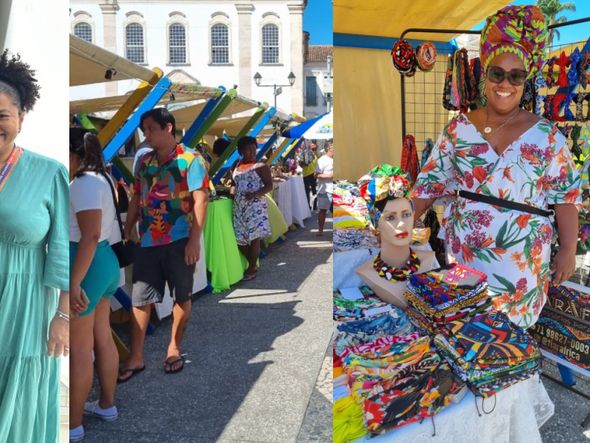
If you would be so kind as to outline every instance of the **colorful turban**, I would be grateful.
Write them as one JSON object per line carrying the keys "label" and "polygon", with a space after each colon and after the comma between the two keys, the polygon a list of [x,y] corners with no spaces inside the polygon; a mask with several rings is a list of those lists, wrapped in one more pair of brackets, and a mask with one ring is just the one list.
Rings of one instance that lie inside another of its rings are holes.
{"label": "colorful turban", "polygon": [[484,72],[487,71],[489,64],[494,57],[505,52],[512,52],[523,61],[525,68],[529,74],[528,77],[534,77],[542,68],[545,61],[545,52],[547,41],[547,30],[544,17],[541,11],[536,6],[508,6],[498,11],[495,15],[487,18],[486,23],[481,35],[480,54]]}
{"label": "colorful turban", "polygon": [[389,199],[404,198],[408,198],[410,191],[410,184],[409,177],[407,172],[398,167],[387,164],[383,164],[374,168],[367,174],[362,177],[358,182],[360,195],[365,199],[373,225],[376,229],[381,213],[375,206],[376,202]]}

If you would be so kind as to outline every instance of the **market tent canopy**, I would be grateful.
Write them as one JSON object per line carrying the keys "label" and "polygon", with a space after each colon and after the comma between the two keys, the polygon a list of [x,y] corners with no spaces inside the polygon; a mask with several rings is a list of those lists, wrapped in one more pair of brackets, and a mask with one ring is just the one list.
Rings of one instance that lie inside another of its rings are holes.
{"label": "market tent canopy", "polygon": [[[195,103],[188,106],[169,107],[176,120],[176,125],[178,129],[188,129],[204,107],[206,103],[204,101],[199,103]],[[232,100],[227,108],[222,113],[219,118],[227,117],[251,111],[259,107],[259,102],[251,100],[245,97],[239,95]]]}
{"label": "market tent canopy", "polygon": [[[375,36],[392,38],[399,37],[406,28],[422,28],[471,29],[486,17],[512,2],[505,0],[471,0],[467,1],[445,0],[417,1],[365,0],[334,0],[333,4],[334,16],[334,33],[364,36]],[[449,34],[411,34],[408,38],[425,40],[446,41],[450,39]]]}
{"label": "market tent canopy", "polygon": [[326,113],[306,121],[296,126],[293,126],[282,133],[282,137],[293,138],[299,138],[304,137],[310,139],[328,139],[333,138],[333,120],[332,113]]}
{"label": "market tent canopy", "polygon": [[105,75],[106,70],[110,68],[114,70],[114,74],[111,81],[115,81],[133,79],[149,81],[154,75],[153,71],[132,62],[109,51],[92,44],[75,36],[70,33],[70,86],[74,86],[106,82]]}
{"label": "market tent canopy", "polygon": [[[158,103],[159,105],[170,104],[201,100],[203,104],[206,99],[218,97],[223,91],[221,89],[203,86],[196,84],[181,84],[173,83],[168,89],[169,93],[163,95],[161,99]],[[127,100],[131,94],[125,94],[125,95],[78,100],[70,102],[70,114],[81,113],[88,113],[109,112],[118,110]]]}

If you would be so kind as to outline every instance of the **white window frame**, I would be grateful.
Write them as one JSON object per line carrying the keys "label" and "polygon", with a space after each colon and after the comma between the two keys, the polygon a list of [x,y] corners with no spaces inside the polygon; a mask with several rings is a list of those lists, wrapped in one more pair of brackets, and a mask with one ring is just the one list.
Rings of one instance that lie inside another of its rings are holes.
{"label": "white window frame", "polygon": [[[232,56],[233,58],[232,49],[232,24],[229,16],[227,13],[218,11],[212,14],[208,26],[208,54],[209,66],[233,66]],[[226,26],[228,33],[228,59],[227,63],[214,63],[212,56],[212,27],[219,24],[221,24]]]}
{"label": "white window frame", "polygon": [[140,13],[136,11],[131,11],[126,14],[123,26],[123,39],[125,58],[129,60],[127,50],[128,50],[127,37],[127,27],[132,24],[136,24],[140,25],[142,29],[143,41],[143,54],[144,58],[142,62],[131,61],[140,65],[148,65],[147,56],[148,52],[147,45],[147,36],[144,16]]}
{"label": "white window frame", "polygon": [[[177,11],[175,11],[169,14],[169,19],[166,26],[167,52],[167,64],[171,66],[186,66],[191,64],[189,54],[190,54],[189,47],[190,38],[189,37],[189,23],[184,13]],[[182,25],[184,27],[185,37],[185,63],[172,63],[171,59],[170,32],[170,27],[176,24]]]}
{"label": "white window frame", "polygon": [[86,24],[90,26],[91,30],[91,43],[95,43],[95,37],[96,35],[95,30],[95,26],[94,21],[89,13],[85,11],[76,11],[73,15],[74,17],[71,23],[71,33],[75,35],[75,29],[76,25],[81,24]]}
{"label": "white window frame", "polygon": [[[259,55],[260,59],[259,66],[279,66],[283,65],[282,27],[282,23],[279,15],[273,12],[268,12],[263,14],[259,29]],[[278,36],[278,59],[276,63],[265,63],[263,60],[263,27],[270,24],[277,26]]]}

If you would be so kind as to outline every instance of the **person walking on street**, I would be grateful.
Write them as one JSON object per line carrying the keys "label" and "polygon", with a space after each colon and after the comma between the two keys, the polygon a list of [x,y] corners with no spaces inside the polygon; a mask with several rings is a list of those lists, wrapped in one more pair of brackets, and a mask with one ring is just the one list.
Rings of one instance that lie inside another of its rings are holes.
{"label": "person walking on street", "polygon": [[125,236],[129,240],[134,225],[139,221],[140,246],[136,250],[133,271],[132,308],[132,327],[130,356],[120,371],[118,381],[125,382],[145,368],[143,355],[145,335],[153,304],[162,301],[166,282],[168,283],[174,302],[171,336],[164,364],[164,371],[171,374],[181,371],[185,365],[181,350],[181,342],[191,311],[191,299],[195,266],[200,258],[201,236],[205,220],[208,197],[208,176],[203,158],[197,153],[178,143],[175,138],[175,118],[164,108],[156,108],[141,115],[140,126],[148,143],[155,150],[141,158],[125,225]]}
{"label": "person walking on street", "polygon": [[[308,204],[312,208],[310,201],[310,192],[315,198],[317,194],[316,185],[317,187],[317,181],[315,176],[315,172],[318,158],[317,157],[317,145],[315,141],[311,141],[308,147],[304,148],[301,154],[300,167],[301,165],[305,192]],[[317,199],[314,198],[313,210],[317,207]]]}
{"label": "person walking on street", "polygon": [[324,155],[318,159],[316,169],[316,176],[318,184],[317,190],[318,222],[318,236],[324,235],[323,234],[324,225],[328,210],[332,211],[333,177],[333,159],[334,151],[333,144],[330,144],[327,149]]}

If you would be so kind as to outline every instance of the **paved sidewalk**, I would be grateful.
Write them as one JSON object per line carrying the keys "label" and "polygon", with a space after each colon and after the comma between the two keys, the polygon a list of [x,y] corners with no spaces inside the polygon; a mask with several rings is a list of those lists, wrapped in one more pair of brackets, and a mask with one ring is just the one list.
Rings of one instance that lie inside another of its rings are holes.
{"label": "paved sidewalk", "polygon": [[[146,341],[146,370],[125,384],[118,385],[117,401],[121,417],[115,422],[105,423],[90,417],[86,422],[87,442],[282,442],[307,441],[331,441],[331,405],[326,391],[331,375],[327,370],[326,355],[332,331],[331,307],[332,259],[331,229],[321,237],[316,236],[316,214],[306,221],[307,226],[287,234],[287,241],[270,247],[255,280],[238,284],[231,291],[220,294],[208,294],[195,299],[191,319],[183,346],[188,361],[181,373],[170,375],[163,373],[163,365],[170,329],[170,319],[164,320]],[[128,343],[126,328],[121,329],[122,338]]]}

